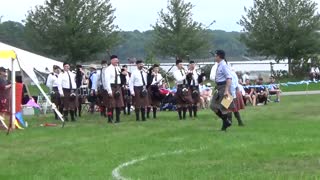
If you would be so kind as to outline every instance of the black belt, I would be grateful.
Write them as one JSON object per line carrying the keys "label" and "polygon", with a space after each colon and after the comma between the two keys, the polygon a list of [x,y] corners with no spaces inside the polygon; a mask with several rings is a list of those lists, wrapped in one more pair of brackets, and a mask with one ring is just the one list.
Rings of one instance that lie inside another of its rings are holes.
{"label": "black belt", "polygon": [[189,87],[185,84],[181,84],[176,86],[179,88],[185,88]]}
{"label": "black belt", "polygon": [[58,91],[58,87],[52,87],[53,92],[54,91]]}
{"label": "black belt", "polygon": [[121,84],[111,84],[111,87],[117,87],[121,86]]}
{"label": "black belt", "polygon": [[226,81],[222,81],[224,82],[216,82],[216,85],[220,86],[221,85],[226,85]]}
{"label": "black belt", "polygon": [[72,93],[76,91],[76,89],[71,89],[63,88],[63,91],[68,92],[72,92]]}

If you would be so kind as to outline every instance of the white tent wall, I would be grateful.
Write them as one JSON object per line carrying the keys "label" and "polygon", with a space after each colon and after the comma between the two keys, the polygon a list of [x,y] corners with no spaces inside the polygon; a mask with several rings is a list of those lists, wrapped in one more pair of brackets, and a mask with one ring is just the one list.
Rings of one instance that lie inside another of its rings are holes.
{"label": "white tent wall", "polygon": [[[41,72],[47,72],[47,70],[52,71],[53,65],[57,65],[62,68],[63,64],[63,63],[58,61],[47,58],[27,51],[8,45],[0,42],[0,50],[14,50],[17,55],[18,58],[22,68],[33,81],[34,83],[38,83],[38,80],[36,75],[33,70],[34,68]],[[9,61],[4,61],[6,62],[1,62],[0,66],[10,69],[11,69],[11,62]],[[21,70],[20,69],[17,62],[15,60],[14,69],[17,71]]]}

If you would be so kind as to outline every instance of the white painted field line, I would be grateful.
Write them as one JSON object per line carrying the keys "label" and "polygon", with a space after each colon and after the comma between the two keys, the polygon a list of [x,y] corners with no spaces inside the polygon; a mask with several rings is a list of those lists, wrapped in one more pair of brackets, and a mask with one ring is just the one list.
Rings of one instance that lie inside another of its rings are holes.
{"label": "white painted field line", "polygon": [[114,179],[119,180],[128,180],[128,178],[122,176],[120,172],[120,170],[126,167],[130,166],[139,162],[144,161],[151,158],[155,158],[165,156],[177,154],[188,153],[200,151],[206,149],[206,148],[201,147],[200,149],[182,150],[178,150],[171,152],[169,152],[157,154],[150,156],[145,156],[141,158],[137,159],[134,159],[130,161],[126,162],[122,164],[121,164],[112,171],[112,175]]}

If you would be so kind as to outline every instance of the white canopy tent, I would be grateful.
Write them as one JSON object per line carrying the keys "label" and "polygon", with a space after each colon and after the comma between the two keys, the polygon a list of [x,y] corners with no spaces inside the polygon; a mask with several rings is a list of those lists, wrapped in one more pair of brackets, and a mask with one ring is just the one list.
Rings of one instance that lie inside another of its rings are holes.
{"label": "white canopy tent", "polygon": [[[63,63],[58,61],[47,58],[27,51],[8,45],[0,42],[0,50],[3,51],[9,50],[13,50],[16,54],[18,56],[21,67],[24,71],[32,80],[35,84],[39,83],[36,75],[34,71],[34,69],[35,69],[41,72],[46,73],[49,69],[51,72],[53,65],[57,65],[62,68]],[[11,61],[1,61],[0,66],[11,70]],[[14,61],[14,70],[19,71],[20,69],[18,65],[17,61]]]}
{"label": "white canopy tent", "polygon": [[[64,121],[62,115],[57,109],[55,105],[50,100],[39,84],[39,82],[34,71],[36,69],[41,72],[46,72],[47,69],[51,69],[55,65],[62,67],[62,63],[58,61],[52,60],[48,58],[31,53],[5,44],[0,42],[0,66],[12,70],[11,79],[12,84],[15,84],[15,72],[22,69],[31,79],[35,84],[46,99],[58,115],[63,123]],[[12,90],[11,117],[11,128],[14,129],[15,127],[13,122],[15,119],[15,86],[12,86]]]}

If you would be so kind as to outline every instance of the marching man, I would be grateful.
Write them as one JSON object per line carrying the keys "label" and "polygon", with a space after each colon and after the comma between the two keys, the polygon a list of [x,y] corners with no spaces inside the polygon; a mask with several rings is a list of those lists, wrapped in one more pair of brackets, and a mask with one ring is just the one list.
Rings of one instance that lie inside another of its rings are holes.
{"label": "marching man", "polygon": [[68,113],[70,112],[72,122],[73,121],[75,121],[75,110],[77,106],[76,98],[76,84],[75,79],[76,75],[72,72],[70,70],[70,64],[68,63],[64,63],[63,66],[64,72],[59,74],[58,79],[58,88],[60,96],[62,100],[63,104],[64,117],[67,122],[68,120]]}

